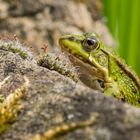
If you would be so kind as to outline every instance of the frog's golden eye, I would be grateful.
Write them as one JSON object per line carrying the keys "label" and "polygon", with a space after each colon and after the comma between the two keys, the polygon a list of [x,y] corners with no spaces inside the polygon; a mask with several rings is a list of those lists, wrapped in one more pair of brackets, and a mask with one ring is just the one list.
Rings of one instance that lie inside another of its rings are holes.
{"label": "frog's golden eye", "polygon": [[88,39],[84,41],[84,46],[85,50],[89,51],[96,50],[99,48],[99,43],[97,39],[95,38],[86,38]]}

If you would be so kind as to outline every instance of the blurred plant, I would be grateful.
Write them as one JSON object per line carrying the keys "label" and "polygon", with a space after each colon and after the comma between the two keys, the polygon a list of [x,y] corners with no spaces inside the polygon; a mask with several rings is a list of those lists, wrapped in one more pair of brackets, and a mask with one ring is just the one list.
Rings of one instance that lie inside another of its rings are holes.
{"label": "blurred plant", "polygon": [[107,18],[107,24],[110,30],[110,31],[116,40],[118,48],[118,51],[119,53],[126,61],[138,74],[140,76],[140,34],[140,0],[103,0],[104,12],[104,14]]}

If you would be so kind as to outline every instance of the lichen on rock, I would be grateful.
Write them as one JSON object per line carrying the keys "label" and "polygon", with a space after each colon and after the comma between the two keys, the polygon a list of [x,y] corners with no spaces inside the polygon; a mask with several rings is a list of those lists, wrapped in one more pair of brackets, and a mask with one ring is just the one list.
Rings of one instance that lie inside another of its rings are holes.
{"label": "lichen on rock", "polygon": [[67,60],[66,56],[63,55],[65,54],[58,55],[51,53],[46,53],[48,54],[42,55],[40,56],[37,61],[38,65],[49,69],[52,70],[54,70],[65,76],[66,76],[70,78],[76,82],[78,81],[78,76],[76,70],[77,69],[73,66],[72,65],[68,59]]}
{"label": "lichen on rock", "polygon": [[27,59],[27,58],[32,56],[31,52],[29,50],[28,51],[26,47],[23,47],[23,46],[19,41],[18,39],[12,40],[11,40],[7,38],[3,39],[1,37],[0,42],[0,48],[1,50],[10,51],[16,54],[20,55],[21,58],[26,59]]}
{"label": "lichen on rock", "polygon": [[7,129],[10,125],[16,118],[18,113],[21,109],[22,107],[21,100],[25,93],[27,89],[29,84],[29,80],[25,77],[24,76],[25,82],[26,83],[22,83],[24,84],[18,88],[12,93],[11,93],[1,102],[0,103],[0,134]]}

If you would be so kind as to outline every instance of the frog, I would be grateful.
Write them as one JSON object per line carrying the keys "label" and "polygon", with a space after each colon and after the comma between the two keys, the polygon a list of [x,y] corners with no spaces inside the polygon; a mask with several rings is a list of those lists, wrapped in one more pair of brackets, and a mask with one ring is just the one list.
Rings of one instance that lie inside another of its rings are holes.
{"label": "frog", "polygon": [[82,82],[91,88],[100,90],[106,96],[112,96],[122,101],[137,107],[140,107],[140,80],[137,74],[128,66],[124,60],[120,57],[115,48],[108,46],[104,45],[100,39],[97,33],[91,32],[92,33],[72,34],[64,35],[60,37],[58,41],[62,51],[67,55],[74,66],[78,66],[79,77]]}

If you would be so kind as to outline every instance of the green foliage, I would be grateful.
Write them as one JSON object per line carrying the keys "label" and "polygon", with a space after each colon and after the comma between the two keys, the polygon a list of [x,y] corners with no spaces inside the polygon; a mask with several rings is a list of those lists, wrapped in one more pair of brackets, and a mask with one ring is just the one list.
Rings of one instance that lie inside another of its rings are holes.
{"label": "green foliage", "polygon": [[110,31],[116,40],[118,47],[118,51],[119,53],[134,70],[140,75],[140,33],[140,0],[103,0],[104,10],[104,14],[107,18],[107,23],[110,30]]}

